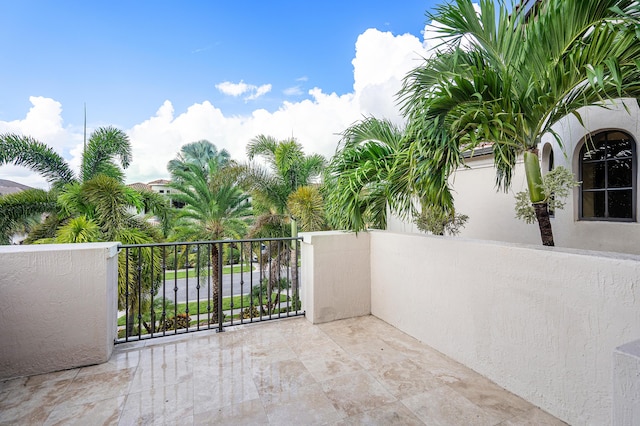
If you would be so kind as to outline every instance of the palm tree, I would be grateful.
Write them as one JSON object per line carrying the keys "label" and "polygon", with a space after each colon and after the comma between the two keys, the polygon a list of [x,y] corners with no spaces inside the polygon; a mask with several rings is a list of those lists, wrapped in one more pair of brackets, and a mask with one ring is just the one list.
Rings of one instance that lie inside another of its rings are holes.
{"label": "palm tree", "polygon": [[327,229],[324,201],[320,190],[318,186],[309,185],[300,187],[289,196],[287,206],[288,210],[298,223],[299,230],[303,232],[309,232],[325,230]]}
{"label": "palm tree", "polygon": [[182,146],[180,151],[175,158],[168,163],[167,167],[170,173],[177,169],[185,169],[185,165],[190,163],[195,164],[206,170],[210,161],[214,161],[217,166],[225,166],[230,160],[230,155],[227,150],[223,149],[219,151],[215,145],[207,140],[200,140]]}
{"label": "palm tree", "polygon": [[[129,140],[125,133],[112,127],[105,127],[93,132],[84,151],[79,176],[75,175],[64,159],[44,144],[32,138],[12,134],[0,135],[0,164],[24,165],[46,177],[51,186],[51,191],[30,190],[0,198],[0,234],[6,237],[26,218],[35,214],[48,213],[47,219],[34,228],[25,242],[54,243],[70,243],[104,241],[119,241],[125,244],[147,244],[162,239],[156,230],[150,225],[130,212],[130,207],[140,210],[144,203],[162,216],[165,207],[159,195],[139,192],[124,185],[124,174],[121,168],[126,168],[131,160],[131,148]],[[124,251],[119,254],[119,309],[129,308],[129,335],[133,329],[133,319],[141,305],[143,309],[148,305],[154,288],[159,282],[159,260],[151,261],[150,249],[129,252],[129,264],[142,266],[141,271],[130,267],[128,275],[124,269],[126,262]]]}
{"label": "palm tree", "polygon": [[269,209],[269,214],[280,217],[282,221],[291,223],[292,235],[297,234],[297,224],[288,207],[289,197],[299,188],[312,184],[314,179],[320,176],[326,161],[320,154],[305,155],[302,146],[293,138],[286,140],[279,141],[270,136],[260,135],[251,140],[247,147],[247,155],[250,161],[260,156],[266,163],[269,169],[255,164],[247,166],[243,169],[243,183],[252,193],[256,199]]}
{"label": "palm tree", "polygon": [[534,207],[544,246],[554,244],[547,206],[540,188],[541,173],[537,150],[542,134],[553,133],[552,126],[563,117],[571,113],[580,119],[579,108],[590,105],[604,106],[610,99],[640,96],[640,46],[636,33],[640,20],[640,10],[633,0],[547,0],[541,4],[535,17],[527,19],[521,11],[510,12],[502,1],[480,0],[480,13],[476,11],[471,0],[457,0],[439,7],[428,18],[439,23],[437,35],[443,39],[438,55],[428,58],[406,76],[399,96],[403,112],[408,119],[407,136],[402,148],[402,160],[397,163],[407,175],[405,183],[427,205],[435,204],[449,209],[453,201],[447,177],[463,163],[461,151],[471,150],[486,142],[492,142],[498,189],[509,190],[517,157],[523,153],[530,200]]}
{"label": "palm tree", "polygon": [[[323,213],[320,209],[313,209],[318,200],[311,202],[310,197],[315,197],[309,190],[305,196],[307,201],[302,201],[302,193],[293,194],[305,187],[313,184],[313,180],[320,177],[326,162],[324,157],[317,154],[305,155],[301,145],[295,138],[279,141],[271,136],[257,135],[247,146],[247,155],[250,161],[259,156],[266,162],[268,169],[255,164],[243,168],[243,183],[251,192],[254,198],[268,209],[266,213],[257,218],[252,235],[269,230],[280,230],[281,234],[263,236],[285,236],[285,224],[289,221],[291,237],[298,237],[297,217],[293,215],[296,208],[313,208],[303,212],[305,226],[324,221],[317,216]],[[271,295],[274,289],[279,288],[276,271],[282,260],[284,252],[273,245],[267,248],[269,253],[279,253],[270,260],[269,275],[267,286],[267,294]],[[293,241],[289,255],[289,263],[293,269],[291,275],[294,299],[298,297],[298,259],[297,241]],[[294,206],[294,211],[289,209]]]}
{"label": "palm tree", "polygon": [[[112,127],[98,129],[92,133],[83,156],[80,173],[77,177],[67,162],[50,147],[30,137],[13,134],[0,134],[0,165],[9,164],[24,166],[43,175],[51,186],[50,192],[32,189],[10,196],[0,197],[0,208],[3,212],[0,222],[0,236],[5,244],[14,228],[31,216],[46,213],[51,217],[64,218],[64,213],[59,210],[58,196],[73,187],[89,181],[99,175],[106,175],[122,183],[124,175],[120,167],[125,168],[129,165],[131,157],[131,148],[129,140],[125,133]],[[58,226],[49,226],[48,234],[41,234],[45,237],[53,237],[52,229],[54,233]],[[60,224],[59,220],[50,219],[48,223]],[[37,234],[42,228],[33,230]]]}
{"label": "palm tree", "polygon": [[368,117],[352,125],[344,131],[338,148],[325,172],[324,193],[326,198],[329,220],[333,228],[351,230],[356,232],[369,228],[385,229],[387,218],[387,205],[396,207],[397,191],[392,197],[391,184],[391,171],[396,159],[403,135],[403,131],[388,120]]}
{"label": "palm tree", "polygon": [[[247,196],[238,185],[237,170],[231,167],[223,167],[214,159],[210,159],[205,168],[197,163],[183,163],[181,167],[177,167],[171,170],[172,180],[170,187],[177,190],[171,194],[171,199],[185,205],[179,212],[175,230],[174,238],[184,241],[195,241],[204,240],[215,241],[230,237],[237,239],[246,235],[248,218],[251,213],[251,207]],[[214,313],[211,322],[218,322],[217,311],[220,285],[219,278],[219,259],[221,255],[217,244],[211,244],[211,251]]]}

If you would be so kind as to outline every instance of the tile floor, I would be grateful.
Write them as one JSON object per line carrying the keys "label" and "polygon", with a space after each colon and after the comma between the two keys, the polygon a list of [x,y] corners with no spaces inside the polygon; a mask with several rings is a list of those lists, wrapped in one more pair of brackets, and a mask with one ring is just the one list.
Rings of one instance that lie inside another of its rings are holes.
{"label": "tile floor", "polygon": [[111,360],[105,364],[0,382],[0,424],[37,425],[77,424],[82,425],[210,424],[277,425],[560,425],[564,423],[470,370],[374,317],[368,316],[313,326],[302,317],[232,328],[223,333],[204,332],[117,346]]}

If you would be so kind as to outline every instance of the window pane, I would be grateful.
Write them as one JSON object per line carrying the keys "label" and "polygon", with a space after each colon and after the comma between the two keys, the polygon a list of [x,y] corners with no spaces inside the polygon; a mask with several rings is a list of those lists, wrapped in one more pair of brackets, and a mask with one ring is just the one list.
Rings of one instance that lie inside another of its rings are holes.
{"label": "window pane", "polygon": [[590,189],[605,188],[605,162],[596,162],[594,163],[584,163],[582,169],[582,173],[583,189]]}
{"label": "window pane", "polygon": [[608,163],[608,187],[612,188],[627,187],[632,187],[633,178],[632,171],[632,162],[631,158],[621,160],[610,160]]}
{"label": "window pane", "polygon": [[604,191],[598,191],[596,192],[583,192],[582,216],[586,218],[605,218],[605,195]]}
{"label": "window pane", "polygon": [[607,154],[607,158],[618,158],[631,157],[632,153],[631,141],[627,136],[621,133],[617,132],[609,135]]}
{"label": "window pane", "polygon": [[616,191],[608,191],[609,218],[632,218],[632,211],[633,213],[632,204],[632,190],[620,190]]}
{"label": "window pane", "polygon": [[582,158],[584,161],[597,160],[601,160],[605,159],[606,143],[600,143],[596,140],[587,140],[583,148],[584,152]]}

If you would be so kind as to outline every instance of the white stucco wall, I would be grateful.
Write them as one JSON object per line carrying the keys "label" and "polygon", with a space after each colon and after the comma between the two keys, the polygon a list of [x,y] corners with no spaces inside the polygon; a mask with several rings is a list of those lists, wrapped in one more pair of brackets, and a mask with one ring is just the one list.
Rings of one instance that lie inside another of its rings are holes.
{"label": "white stucco wall", "polygon": [[111,355],[116,334],[117,298],[117,243],[93,243],[89,244],[11,246],[0,246],[0,343],[0,379],[48,372],[105,362]]}
{"label": "white stucco wall", "polygon": [[[461,233],[461,237],[531,244],[541,244],[537,224],[528,225],[514,217],[515,193],[526,189],[526,183],[522,161],[518,162],[512,182],[512,189],[507,193],[496,191],[493,159],[491,155],[467,160],[469,168],[457,170],[451,178],[457,212],[468,215],[469,220]],[[539,147],[543,170],[546,170],[545,145],[549,144],[554,148],[554,165],[567,167],[579,178],[578,154],[586,135],[604,130],[623,130],[636,140],[636,153],[640,156],[640,109],[635,100],[625,100],[628,112],[621,105],[609,106],[609,110],[597,107],[586,108],[581,111],[584,126],[573,116],[565,117],[553,127],[562,141],[563,147],[559,146],[552,135],[544,135]],[[564,209],[556,211],[555,217],[551,219],[556,246],[563,247],[636,254],[640,254],[640,225],[637,221],[633,223],[579,220],[578,202],[579,188],[575,188]],[[412,225],[391,217],[387,229],[393,232],[420,232]],[[640,185],[640,167],[637,167],[637,181]],[[636,205],[636,210],[640,215],[640,206]]]}
{"label": "white stucco wall", "polygon": [[319,232],[317,233],[301,233],[303,240],[301,247],[302,262],[301,266],[302,286],[302,293],[301,297],[306,314],[306,318],[314,324],[370,314],[371,310],[369,233],[349,234],[342,232]]}
{"label": "white stucco wall", "polygon": [[634,426],[640,424],[640,339],[618,347],[614,353],[613,387],[614,399],[614,419],[613,424],[623,426]]}
{"label": "white stucco wall", "polygon": [[640,256],[623,255],[432,236],[370,232],[371,263],[371,313],[484,375],[495,382],[571,424],[605,425],[612,422],[612,373],[614,348],[640,337]]}

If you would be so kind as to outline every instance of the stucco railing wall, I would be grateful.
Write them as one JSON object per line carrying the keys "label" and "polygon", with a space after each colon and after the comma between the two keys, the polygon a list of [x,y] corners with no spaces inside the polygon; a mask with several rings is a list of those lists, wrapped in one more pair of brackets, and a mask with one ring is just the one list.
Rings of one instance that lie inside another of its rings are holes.
{"label": "stucco railing wall", "polygon": [[117,298],[117,243],[93,243],[85,244],[18,246],[0,246],[0,379],[44,373],[105,362],[109,359],[113,350],[116,334]]}
{"label": "stucco railing wall", "polygon": [[480,373],[507,389],[571,424],[611,425],[613,404],[614,349],[640,337],[640,256],[550,248],[473,240],[380,232],[370,232],[371,268],[371,313]]}
{"label": "stucco railing wall", "polygon": [[371,314],[371,291],[369,233],[354,234],[341,232],[319,232],[317,233],[302,233],[303,239],[301,247],[301,266],[302,286],[301,297],[306,318],[315,324]]}

